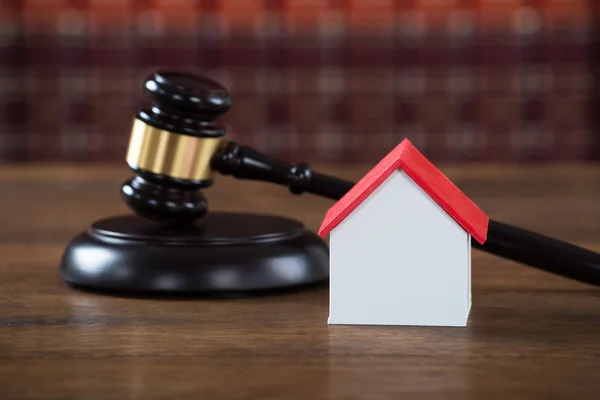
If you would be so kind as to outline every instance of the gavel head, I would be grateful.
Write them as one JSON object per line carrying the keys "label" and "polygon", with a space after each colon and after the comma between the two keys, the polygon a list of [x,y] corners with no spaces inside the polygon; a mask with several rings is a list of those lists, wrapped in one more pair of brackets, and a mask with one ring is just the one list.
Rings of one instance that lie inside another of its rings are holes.
{"label": "gavel head", "polygon": [[121,194],[127,205],[140,216],[164,223],[189,223],[203,216],[207,210],[207,202],[198,189],[209,187],[212,183],[211,157],[224,143],[225,128],[215,120],[230,108],[231,100],[228,91],[221,85],[208,77],[182,72],[160,71],[145,79],[144,87],[154,101],[150,108],[140,110],[134,120],[125,162],[137,175],[122,185]]}

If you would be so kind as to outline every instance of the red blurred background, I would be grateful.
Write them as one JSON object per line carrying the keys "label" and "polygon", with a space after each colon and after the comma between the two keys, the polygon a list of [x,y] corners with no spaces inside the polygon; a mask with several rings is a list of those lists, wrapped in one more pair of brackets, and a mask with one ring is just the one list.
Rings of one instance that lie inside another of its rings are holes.
{"label": "red blurred background", "polygon": [[534,161],[595,160],[600,158],[599,79],[600,75],[598,21],[600,2],[593,0],[240,0],[8,0],[0,1],[0,161],[122,161],[134,112],[148,101],[142,91],[143,78],[157,69],[168,67],[205,72],[225,84],[233,95],[233,108],[224,118],[231,137],[281,158],[318,162],[370,162],[382,156],[406,136],[434,161]]}

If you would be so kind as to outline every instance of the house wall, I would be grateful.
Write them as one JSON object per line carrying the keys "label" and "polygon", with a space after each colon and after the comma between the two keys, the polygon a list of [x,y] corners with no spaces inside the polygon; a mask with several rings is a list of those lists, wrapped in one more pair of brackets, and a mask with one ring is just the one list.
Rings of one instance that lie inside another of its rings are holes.
{"label": "house wall", "polygon": [[470,307],[470,236],[419,187],[403,171],[397,171],[389,178],[330,234],[330,324],[418,325],[465,326]]}

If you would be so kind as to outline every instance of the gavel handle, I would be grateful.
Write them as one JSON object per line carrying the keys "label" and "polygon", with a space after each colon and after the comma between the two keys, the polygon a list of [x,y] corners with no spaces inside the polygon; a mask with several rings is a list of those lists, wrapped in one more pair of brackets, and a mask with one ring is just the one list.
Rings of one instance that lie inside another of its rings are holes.
{"label": "gavel handle", "polygon": [[[472,239],[472,246],[486,252],[548,272],[593,285],[600,285],[600,254],[585,249],[571,244],[490,219],[487,240],[483,245]],[[265,155],[248,146],[240,145],[234,142],[228,142],[224,148],[215,154],[211,161],[212,168],[224,175],[230,175],[236,178],[264,181],[287,186],[292,193],[299,194],[306,192],[337,200],[353,187],[354,183],[312,171],[307,163],[291,164]]]}
{"label": "gavel handle", "polygon": [[482,245],[475,240],[471,241],[473,247],[498,256],[555,274],[593,285],[600,285],[600,254],[591,251],[571,244],[520,228],[496,221],[489,220],[487,241]]}
{"label": "gavel handle", "polygon": [[354,185],[353,183],[312,171],[308,164],[304,163],[291,164],[265,155],[247,145],[240,145],[230,140],[222,150],[216,153],[211,160],[212,169],[224,175],[230,175],[236,178],[269,182],[287,186],[292,193],[299,194],[306,192],[333,199],[339,199]]}

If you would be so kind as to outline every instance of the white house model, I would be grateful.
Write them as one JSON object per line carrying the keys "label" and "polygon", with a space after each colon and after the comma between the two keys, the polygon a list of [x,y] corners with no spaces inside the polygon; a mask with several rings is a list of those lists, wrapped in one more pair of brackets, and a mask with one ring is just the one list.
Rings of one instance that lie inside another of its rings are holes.
{"label": "white house model", "polygon": [[321,238],[329,234],[330,244],[330,307],[329,324],[370,325],[466,326],[471,306],[471,237],[482,244],[486,241],[489,218],[406,139],[405,139],[369,172],[342,198],[327,212],[319,232]]}

